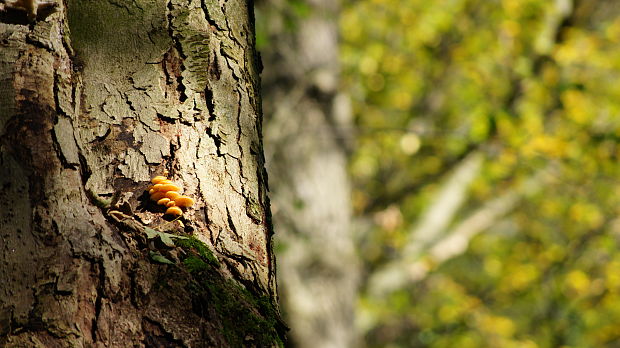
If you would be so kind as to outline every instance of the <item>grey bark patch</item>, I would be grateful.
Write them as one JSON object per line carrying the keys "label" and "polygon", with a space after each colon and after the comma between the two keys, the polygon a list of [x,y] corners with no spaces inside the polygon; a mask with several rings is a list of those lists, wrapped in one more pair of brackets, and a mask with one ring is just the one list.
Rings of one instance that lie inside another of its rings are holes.
{"label": "grey bark patch", "polygon": [[146,165],[144,156],[139,152],[131,148],[128,148],[124,159],[124,163],[118,166],[124,176],[137,182],[144,181],[148,181],[150,177],[147,165]]}
{"label": "grey bark patch", "polygon": [[146,134],[142,139],[143,143],[140,150],[144,155],[148,164],[161,164],[163,157],[170,156],[170,142],[159,134],[150,132]]}
{"label": "grey bark patch", "polygon": [[15,68],[14,65],[20,54],[20,48],[18,44],[19,40],[25,40],[27,29],[23,27],[4,24],[0,22],[0,113],[0,136],[4,131],[5,125],[8,120],[16,111],[16,107],[15,98],[16,94],[13,85],[13,76]]}
{"label": "grey bark patch", "polygon": [[142,89],[146,89],[150,87],[157,86],[159,78],[159,73],[152,63],[144,66],[137,71],[132,75],[132,81],[135,88]]}
{"label": "grey bark patch", "polygon": [[156,109],[153,106],[153,101],[150,96],[143,91],[139,90],[135,90],[133,91],[127,92],[127,99],[133,110],[135,114],[137,114],[139,120],[148,127],[153,130],[159,130],[159,126]]}
{"label": "grey bark patch", "polygon": [[61,153],[64,158],[68,164],[73,165],[78,165],[79,163],[78,148],[76,144],[73,131],[73,127],[69,119],[65,117],[59,117],[58,122],[54,127],[54,131],[56,139],[60,147]]}
{"label": "grey bark patch", "polygon": [[[34,282],[35,276],[34,272],[27,271],[36,267],[36,261],[27,252],[35,247],[35,241],[30,231],[32,227],[31,217],[32,213],[32,207],[29,200],[28,193],[30,189],[27,173],[20,165],[17,159],[5,152],[0,152],[0,186],[4,195],[11,197],[12,203],[0,217],[0,258],[2,262],[0,266],[0,279],[13,285],[9,288],[0,286],[0,312],[11,312],[13,320],[21,323],[27,321],[29,311],[34,301],[32,291],[29,285]],[[21,279],[17,283],[15,279]]]}
{"label": "grey bark patch", "polygon": [[[115,92],[116,93],[102,94],[106,96],[101,106],[101,110],[115,123],[120,123],[123,118],[132,116],[132,111],[129,105],[126,103],[124,98],[119,93]],[[98,117],[97,112],[93,116]],[[101,91],[103,92],[103,88]]]}

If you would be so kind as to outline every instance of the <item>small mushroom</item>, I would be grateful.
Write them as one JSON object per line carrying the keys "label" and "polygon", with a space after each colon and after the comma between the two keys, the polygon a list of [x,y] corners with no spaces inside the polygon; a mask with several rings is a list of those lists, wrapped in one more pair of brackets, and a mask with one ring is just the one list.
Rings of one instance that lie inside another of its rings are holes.
{"label": "small mushroom", "polygon": [[183,214],[182,209],[176,206],[171,206],[166,210],[165,214],[179,216],[180,216]]}
{"label": "small mushroom", "polygon": [[157,202],[158,205],[168,205],[166,204],[170,202],[170,199],[165,197],[160,199]]}
{"label": "small mushroom", "polygon": [[165,196],[173,201],[182,195],[177,192],[173,191],[169,191],[167,192],[166,192]]}
{"label": "small mushroom", "polygon": [[194,204],[194,200],[192,198],[185,196],[181,196],[173,200],[177,203],[175,204],[181,207],[189,207],[193,205]]}
{"label": "small mushroom", "polygon": [[164,173],[164,175],[156,176],[150,180],[154,184],[147,189],[150,195],[150,199],[154,201],[159,205],[163,205],[167,207],[165,214],[169,215],[180,216],[184,213],[181,208],[188,208],[194,204],[194,200],[190,197],[181,195],[178,191],[181,191],[181,187],[175,184],[165,176],[168,173]]}
{"label": "small mushroom", "polygon": [[159,191],[155,192],[150,196],[151,200],[156,201],[156,202],[165,197],[165,192],[164,192]]}
{"label": "small mushroom", "polygon": [[157,184],[161,182],[162,181],[167,180],[167,178],[163,176],[156,176],[150,181],[154,184]]}
{"label": "small mushroom", "polygon": [[[166,192],[169,191],[180,191],[181,188],[179,186],[172,184],[165,184],[161,186],[157,188],[157,187],[156,188],[157,190]],[[154,186],[157,186],[160,184],[156,185]]]}

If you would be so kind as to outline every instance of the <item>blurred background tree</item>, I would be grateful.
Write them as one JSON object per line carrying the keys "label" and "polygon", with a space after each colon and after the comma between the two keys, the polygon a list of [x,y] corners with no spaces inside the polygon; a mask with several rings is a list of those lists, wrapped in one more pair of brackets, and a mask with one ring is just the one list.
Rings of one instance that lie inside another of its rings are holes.
{"label": "blurred background tree", "polygon": [[[332,137],[335,145],[347,139],[348,174],[351,181],[351,207],[356,220],[352,233],[362,270],[356,309],[356,334],[370,347],[615,347],[620,345],[620,218],[620,166],[618,162],[620,126],[620,2],[607,0],[437,0],[367,0],[343,2],[339,17],[321,17],[339,22],[341,75],[339,91],[352,97],[353,123],[336,125],[329,131],[313,129],[315,138]],[[291,0],[280,5],[297,14],[289,19],[289,33],[299,30],[296,24],[319,13],[305,2]],[[303,110],[287,115],[301,125]],[[278,49],[272,41],[264,40],[263,51]],[[273,63],[266,54],[263,58],[267,75]],[[271,187],[281,183],[272,174]],[[288,320],[294,331],[298,329],[294,320]],[[276,223],[276,233],[286,234]],[[288,261],[279,257],[280,266]]]}
{"label": "blurred background tree", "polygon": [[289,336],[292,345],[299,347],[357,347],[357,332],[354,328],[354,315],[359,274],[351,225],[352,219],[350,178],[347,172],[348,154],[350,150],[351,105],[348,96],[340,90],[340,72],[338,30],[339,2],[331,0],[291,1],[267,0],[258,7],[258,42],[265,66],[262,76],[265,120],[264,132],[265,154],[270,181],[273,221],[277,234],[276,249],[278,260],[278,288],[285,317],[292,329]]}

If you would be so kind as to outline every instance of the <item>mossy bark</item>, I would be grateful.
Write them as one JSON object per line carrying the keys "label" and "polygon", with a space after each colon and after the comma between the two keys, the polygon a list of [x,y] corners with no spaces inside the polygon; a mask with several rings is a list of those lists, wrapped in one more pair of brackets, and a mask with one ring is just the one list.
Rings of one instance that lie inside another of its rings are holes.
{"label": "mossy bark", "polygon": [[[261,136],[261,107],[259,93],[259,63],[254,49],[253,8],[245,1],[210,2],[197,0],[69,1],[46,4],[47,11],[15,17],[23,10],[1,8],[0,25],[0,184],[8,201],[0,220],[0,343],[12,347],[191,347],[276,345],[282,339],[282,326],[277,314],[271,223]],[[165,172],[198,202],[177,221],[169,221],[145,193],[151,177]],[[158,234],[154,239],[151,230],[192,238],[194,244],[172,239],[178,246]],[[197,260],[204,260],[206,267],[196,269]]]}

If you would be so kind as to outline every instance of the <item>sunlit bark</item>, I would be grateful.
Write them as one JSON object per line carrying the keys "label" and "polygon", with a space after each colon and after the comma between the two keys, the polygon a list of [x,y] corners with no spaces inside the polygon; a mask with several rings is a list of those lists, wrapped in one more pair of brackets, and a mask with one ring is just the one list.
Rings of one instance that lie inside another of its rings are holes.
{"label": "sunlit bark", "polygon": [[[258,66],[254,48],[253,9],[244,1],[228,1],[226,5],[190,0],[116,2],[71,0],[56,3],[50,13],[19,16],[21,9],[0,8],[4,12],[0,26],[0,182],[10,203],[0,220],[0,345],[19,347],[164,347],[262,346],[275,344],[281,337],[275,299],[275,268],[271,245],[272,230],[263,161]],[[170,222],[146,194],[151,176],[165,173],[197,202],[177,221]],[[171,242],[156,231],[174,234]]]}

